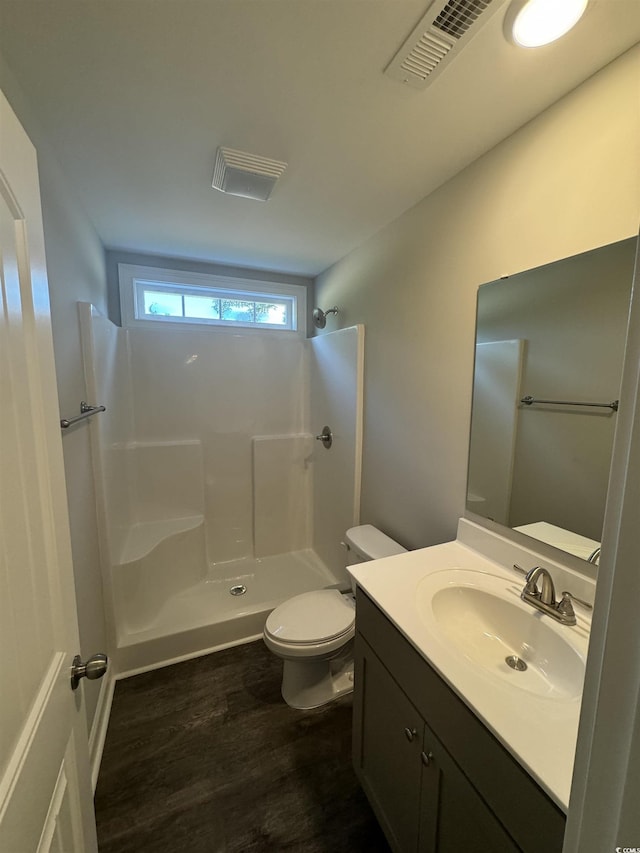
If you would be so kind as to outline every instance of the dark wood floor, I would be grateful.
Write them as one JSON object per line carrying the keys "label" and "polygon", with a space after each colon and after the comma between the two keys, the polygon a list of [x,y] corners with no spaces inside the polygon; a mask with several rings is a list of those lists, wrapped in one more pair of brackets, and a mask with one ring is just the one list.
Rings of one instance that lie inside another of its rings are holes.
{"label": "dark wood floor", "polygon": [[263,853],[283,850],[301,853],[387,853],[389,849],[351,768],[351,704],[349,696],[315,711],[301,712],[290,709],[280,697],[281,663],[260,641],[127,679],[117,683],[95,800],[100,853]]}

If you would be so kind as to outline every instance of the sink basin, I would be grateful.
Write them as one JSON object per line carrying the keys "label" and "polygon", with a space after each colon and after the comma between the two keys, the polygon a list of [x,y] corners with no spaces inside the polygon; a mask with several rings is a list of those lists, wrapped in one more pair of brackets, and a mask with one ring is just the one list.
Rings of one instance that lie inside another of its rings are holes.
{"label": "sink basin", "polygon": [[464,658],[468,664],[509,683],[514,687],[549,698],[571,700],[581,695],[585,664],[583,657],[572,644],[572,629],[557,623],[520,600],[518,586],[505,578],[477,571],[451,570],[430,574],[419,583],[417,591],[417,606],[421,620],[435,637]]}

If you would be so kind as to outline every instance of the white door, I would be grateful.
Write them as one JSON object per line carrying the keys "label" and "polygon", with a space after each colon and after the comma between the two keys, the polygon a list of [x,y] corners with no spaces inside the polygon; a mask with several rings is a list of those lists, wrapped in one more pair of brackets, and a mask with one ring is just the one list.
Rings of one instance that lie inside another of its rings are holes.
{"label": "white door", "polygon": [[97,850],[82,690],[71,692],[70,681],[71,662],[79,647],[52,343],[36,153],[5,98],[0,95],[0,853],[25,853],[53,851],[57,853],[91,853]]}

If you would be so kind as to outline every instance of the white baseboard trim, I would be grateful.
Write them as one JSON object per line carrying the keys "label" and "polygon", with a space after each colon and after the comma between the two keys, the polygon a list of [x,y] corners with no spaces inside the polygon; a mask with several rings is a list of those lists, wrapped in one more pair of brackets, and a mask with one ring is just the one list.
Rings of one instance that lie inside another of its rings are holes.
{"label": "white baseboard trim", "polygon": [[115,678],[117,681],[148,672],[211,654],[215,652],[254,642],[262,638],[263,634],[259,633],[241,639],[225,642],[209,647],[178,656],[166,658],[147,665],[129,669],[116,673]]}
{"label": "white baseboard trim", "polygon": [[113,674],[108,670],[101,682],[100,691],[89,738],[89,748],[91,775],[93,792],[95,793],[107,731],[116,680]]}

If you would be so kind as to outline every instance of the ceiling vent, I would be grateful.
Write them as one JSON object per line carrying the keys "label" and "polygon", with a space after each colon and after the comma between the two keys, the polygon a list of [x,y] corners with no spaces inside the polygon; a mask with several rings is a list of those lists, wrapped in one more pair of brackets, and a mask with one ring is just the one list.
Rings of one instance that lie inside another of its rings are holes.
{"label": "ceiling vent", "polygon": [[228,194],[263,201],[268,200],[275,184],[288,165],[282,162],[225,147],[219,147],[217,151],[212,183],[212,187]]}
{"label": "ceiling vent", "polygon": [[440,1],[432,4],[385,70],[385,74],[395,80],[419,89],[425,88],[449,63],[468,39],[461,40],[473,27],[474,33],[481,23],[480,18],[493,3],[494,9],[500,5],[500,0],[450,0],[440,9]]}

